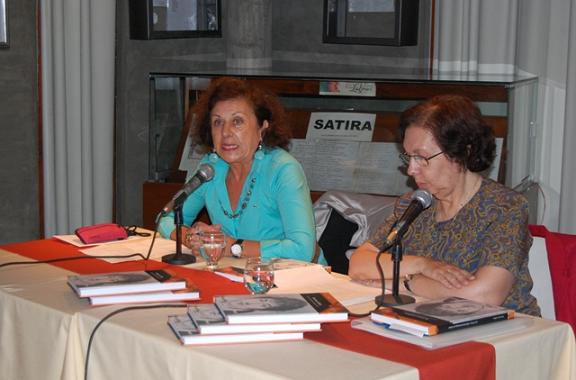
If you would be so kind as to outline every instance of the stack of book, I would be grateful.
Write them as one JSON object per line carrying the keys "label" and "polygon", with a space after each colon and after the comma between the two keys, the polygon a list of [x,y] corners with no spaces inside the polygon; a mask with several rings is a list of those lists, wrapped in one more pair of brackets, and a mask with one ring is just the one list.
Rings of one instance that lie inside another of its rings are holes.
{"label": "stack of book", "polygon": [[186,315],[173,315],[168,317],[168,324],[181,342],[186,345],[228,343],[296,340],[303,339],[303,332],[320,331],[322,322],[343,322],[348,320],[348,310],[328,293],[303,293],[305,294],[245,295],[217,296],[212,304],[189,305]]}
{"label": "stack of book", "polygon": [[457,297],[448,297],[440,299],[425,301],[409,304],[381,308],[371,313],[370,317],[372,321],[386,328],[401,331],[422,337],[435,335],[464,328],[482,325],[514,318],[514,311],[500,306],[489,305],[470,300]]}
{"label": "stack of book", "polygon": [[179,277],[167,270],[152,270],[146,271],[117,272],[87,275],[76,275],[68,277],[68,284],[80,298],[88,298],[92,305],[157,302],[180,301],[190,301],[200,299],[199,288],[190,281]]}

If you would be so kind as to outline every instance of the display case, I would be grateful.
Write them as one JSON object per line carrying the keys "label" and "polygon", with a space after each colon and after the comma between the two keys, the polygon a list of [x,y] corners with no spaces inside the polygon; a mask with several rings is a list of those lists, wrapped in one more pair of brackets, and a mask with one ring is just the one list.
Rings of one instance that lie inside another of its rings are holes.
{"label": "display case", "polygon": [[[494,166],[484,174],[512,187],[534,171],[534,130],[537,78],[532,76],[502,76],[490,75],[470,77],[448,74],[388,76],[349,72],[344,75],[295,72],[244,72],[240,70],[222,70],[218,71],[198,71],[191,73],[150,73],[149,179],[144,188],[145,207],[156,211],[184,181],[187,170],[193,170],[201,155],[188,135],[193,119],[188,110],[213,78],[225,75],[238,77],[255,82],[279,95],[288,112],[293,132],[293,138],[290,151],[303,165],[313,196],[328,190],[338,190],[387,195],[399,195],[413,188],[398,157],[397,129],[400,112],[426,98],[439,94],[452,93],[466,95],[475,101],[487,121],[493,128],[497,139],[498,155]],[[144,211],[144,224],[150,223],[151,217]]]}

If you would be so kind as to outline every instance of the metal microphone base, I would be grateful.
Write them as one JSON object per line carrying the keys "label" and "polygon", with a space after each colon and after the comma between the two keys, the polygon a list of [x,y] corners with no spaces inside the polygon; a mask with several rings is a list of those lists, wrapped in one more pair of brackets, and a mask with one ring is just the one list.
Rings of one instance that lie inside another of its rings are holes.
{"label": "metal microphone base", "polygon": [[392,306],[408,304],[415,302],[415,298],[407,295],[397,294],[398,295],[391,294],[387,294],[382,297],[381,295],[375,297],[375,301],[376,305],[385,306]]}
{"label": "metal microphone base", "polygon": [[196,258],[194,255],[188,254],[182,254],[174,253],[176,254],[171,254],[163,256],[162,258],[162,262],[163,262],[175,265],[184,265],[194,263],[196,262]]}

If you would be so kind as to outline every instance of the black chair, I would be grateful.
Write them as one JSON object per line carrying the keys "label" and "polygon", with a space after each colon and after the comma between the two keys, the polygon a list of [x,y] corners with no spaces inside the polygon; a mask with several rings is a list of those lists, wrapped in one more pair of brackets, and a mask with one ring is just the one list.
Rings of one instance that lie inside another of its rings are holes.
{"label": "black chair", "polygon": [[344,218],[340,213],[333,209],[330,214],[330,216],[324,231],[318,240],[318,244],[322,249],[324,256],[331,267],[332,271],[340,273],[347,274],[349,266],[349,261],[346,255],[346,251],[355,247],[350,246],[351,241],[353,236],[359,228],[357,224]]}
{"label": "black chair", "polygon": [[327,261],[335,272],[347,274],[349,266],[348,251],[357,247],[366,241],[378,227],[393,211],[397,197],[338,191],[327,191],[313,204],[318,244],[321,248]]}

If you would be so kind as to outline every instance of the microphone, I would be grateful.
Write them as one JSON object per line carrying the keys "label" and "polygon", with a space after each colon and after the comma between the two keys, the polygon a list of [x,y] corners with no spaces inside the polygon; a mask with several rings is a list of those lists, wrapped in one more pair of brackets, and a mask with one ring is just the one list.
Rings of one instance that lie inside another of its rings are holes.
{"label": "microphone", "polygon": [[389,247],[401,239],[406,232],[411,223],[419,216],[421,212],[431,206],[433,199],[432,195],[427,191],[419,189],[413,193],[411,202],[401,217],[394,225],[385,242],[387,248]]}
{"label": "microphone", "polygon": [[202,164],[192,178],[186,183],[182,189],[178,191],[162,210],[162,214],[166,214],[172,211],[173,209],[182,205],[189,195],[205,182],[212,180],[214,173],[214,169],[212,165],[206,163]]}

